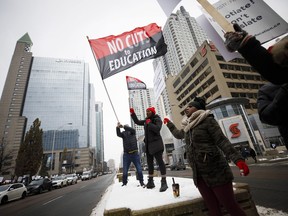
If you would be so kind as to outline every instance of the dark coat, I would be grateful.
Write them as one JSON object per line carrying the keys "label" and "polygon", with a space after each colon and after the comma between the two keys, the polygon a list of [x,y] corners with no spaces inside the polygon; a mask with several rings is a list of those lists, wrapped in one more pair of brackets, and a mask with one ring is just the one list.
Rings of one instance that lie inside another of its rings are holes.
{"label": "dark coat", "polygon": [[197,178],[201,176],[204,180],[208,186],[214,186],[223,185],[232,181],[234,177],[233,176],[231,169],[224,155],[224,154],[228,157],[235,163],[240,160],[244,160],[240,154],[232,145],[222,131],[216,120],[214,119],[213,115],[209,115],[209,116],[194,128],[185,133],[183,129],[179,130],[176,127],[172,122],[168,122],[167,126],[175,138],[180,139],[184,138],[186,145],[186,152],[190,166],[192,167],[193,173],[193,179],[196,186],[197,186]]}
{"label": "dark coat", "polygon": [[120,128],[116,127],[116,132],[118,137],[121,137],[123,140],[123,146],[124,152],[129,153],[132,151],[138,150],[137,140],[136,136],[136,132],[135,129],[126,125],[124,127],[124,131],[121,132]]}
{"label": "dark coat", "polygon": [[162,121],[159,115],[156,114],[151,117],[151,121],[148,125],[145,123],[146,119],[144,120],[139,120],[136,114],[134,113],[132,114],[131,115],[131,119],[132,118],[135,124],[144,126],[145,135],[145,139],[144,140],[146,152],[147,152],[152,155],[160,151],[164,151],[164,146],[162,138],[160,134],[160,131],[162,127]]}
{"label": "dark coat", "polygon": [[278,126],[280,133],[284,140],[287,150],[288,148],[288,111],[287,113],[288,107],[288,84],[280,85],[275,85],[271,83],[267,83],[260,88],[258,92],[258,97],[257,102],[259,117],[261,121],[267,124]]}
{"label": "dark coat", "polygon": [[250,64],[252,66],[267,80],[275,84],[281,84],[288,83],[288,68],[275,63],[272,56],[265,48],[261,46],[260,42],[254,37],[253,37],[248,40],[246,44],[238,50],[241,54]]}

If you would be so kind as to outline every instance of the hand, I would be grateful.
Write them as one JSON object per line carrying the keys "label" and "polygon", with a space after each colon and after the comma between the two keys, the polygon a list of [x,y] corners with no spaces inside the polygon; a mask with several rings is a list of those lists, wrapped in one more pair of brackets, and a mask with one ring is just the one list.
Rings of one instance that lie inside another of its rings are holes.
{"label": "hand", "polygon": [[135,113],[134,108],[130,108],[130,114],[134,114]]}
{"label": "hand", "polygon": [[171,121],[167,118],[164,118],[163,121],[164,124],[166,124]]}
{"label": "hand", "polygon": [[240,174],[244,176],[247,176],[249,173],[249,169],[247,165],[244,161],[241,160],[237,162],[236,165],[240,170]]}
{"label": "hand", "polygon": [[147,126],[151,121],[151,119],[146,119],[145,123],[146,123]]}
{"label": "hand", "polygon": [[119,121],[117,124],[118,129],[119,128],[123,128],[123,126]]}
{"label": "hand", "polygon": [[226,39],[224,43],[226,47],[229,52],[234,52],[238,50],[239,48],[243,47],[246,43],[252,36],[247,33],[246,31],[242,30],[240,26],[238,24],[234,24],[233,27],[235,31],[236,32],[226,32],[224,35],[225,39]]}

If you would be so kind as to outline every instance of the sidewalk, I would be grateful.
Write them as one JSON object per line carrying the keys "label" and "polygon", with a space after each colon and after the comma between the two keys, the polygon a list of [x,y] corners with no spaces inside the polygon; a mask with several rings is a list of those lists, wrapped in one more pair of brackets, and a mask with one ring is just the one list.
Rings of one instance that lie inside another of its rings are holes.
{"label": "sidewalk", "polygon": [[254,164],[271,163],[282,161],[284,161],[288,160],[288,155],[286,151],[285,153],[281,154],[274,155],[258,156],[256,157],[257,161],[257,163],[255,163],[254,159],[252,157],[248,157],[248,160],[247,158],[246,163],[249,165]]}

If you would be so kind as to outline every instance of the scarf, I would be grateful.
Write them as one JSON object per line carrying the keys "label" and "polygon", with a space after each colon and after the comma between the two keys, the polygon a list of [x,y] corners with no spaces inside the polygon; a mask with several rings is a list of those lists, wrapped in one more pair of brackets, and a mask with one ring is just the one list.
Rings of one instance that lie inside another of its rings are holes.
{"label": "scarf", "polygon": [[185,116],[182,120],[181,124],[183,129],[185,133],[196,126],[204,120],[207,116],[211,114],[211,111],[209,110],[197,110],[189,117]]}

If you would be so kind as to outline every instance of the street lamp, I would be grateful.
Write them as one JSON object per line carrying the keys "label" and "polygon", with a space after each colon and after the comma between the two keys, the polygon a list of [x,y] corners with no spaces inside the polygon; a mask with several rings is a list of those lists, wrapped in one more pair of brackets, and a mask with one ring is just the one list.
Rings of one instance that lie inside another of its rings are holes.
{"label": "street lamp", "polygon": [[54,149],[55,141],[56,131],[58,131],[58,130],[66,125],[72,125],[72,123],[67,123],[63,125],[62,125],[55,130],[54,129],[53,137],[52,146],[51,155],[50,168],[51,176],[52,174],[53,162],[54,158],[53,157],[54,153]]}

